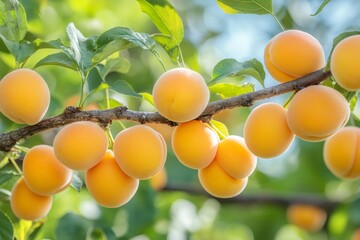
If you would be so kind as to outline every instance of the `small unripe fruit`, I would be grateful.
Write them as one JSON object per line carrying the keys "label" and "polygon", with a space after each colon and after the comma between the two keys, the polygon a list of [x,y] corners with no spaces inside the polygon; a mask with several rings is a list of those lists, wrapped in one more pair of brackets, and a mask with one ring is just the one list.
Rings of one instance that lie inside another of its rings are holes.
{"label": "small unripe fruit", "polygon": [[233,177],[238,179],[245,178],[252,174],[256,167],[257,161],[256,156],[251,153],[246,144],[243,138],[238,136],[228,136],[219,143],[216,155],[214,161],[218,163],[221,168],[228,174]]}
{"label": "small unripe fruit", "polygon": [[332,53],[330,63],[330,69],[333,76],[338,84],[342,87],[350,91],[355,91],[360,90],[360,60],[359,56],[360,52],[360,35],[355,35],[346,38],[339,42],[335,47]]}
{"label": "small unripe fruit", "polygon": [[108,139],[103,129],[98,125],[92,122],[86,121],[72,123],[66,126],[59,131],[55,137],[53,144],[55,154],[58,160],[68,167],[74,170],[86,170],[96,165],[101,160],[108,148]]}
{"label": "small unripe fruit", "polygon": [[350,116],[350,108],[346,99],[337,91],[329,87],[319,85],[307,87],[297,92],[289,104],[287,114],[287,120],[289,128],[293,131],[295,135],[307,141],[320,141],[324,140],[338,131],[346,124]]}
{"label": "small unripe fruit", "polygon": [[192,70],[185,68],[176,68],[166,72],[159,77],[154,86],[152,94],[155,106],[159,113],[166,118],[175,122],[186,122],[197,118],[205,109],[209,101],[210,96],[208,88],[204,79],[200,74]]}
{"label": "small unripe fruit", "polygon": [[310,231],[317,231],[321,229],[324,225],[327,217],[327,215],[326,211],[318,207],[312,205],[304,204],[294,204],[290,206],[289,206],[287,210],[287,215],[289,222],[305,230]]}
{"label": "small unripe fruit", "polygon": [[50,102],[50,91],[44,79],[36,72],[30,69],[17,69],[4,76],[0,83],[0,111],[11,120],[17,123],[32,125],[37,123],[43,119],[48,109]]}
{"label": "small unripe fruit", "polygon": [[360,129],[356,127],[345,127],[339,131],[335,134],[327,139],[324,145],[323,154],[325,163],[329,170],[336,176],[340,178],[360,178]]}
{"label": "small unripe fruit", "polygon": [[233,197],[241,193],[245,188],[247,184],[248,178],[238,179],[231,176],[224,171],[215,160],[210,165],[202,169],[198,170],[198,176],[200,183],[205,190],[210,194],[216,197],[221,198],[228,198]]}
{"label": "small unripe fruit", "polygon": [[136,125],[122,131],[116,136],[113,147],[116,160],[123,171],[128,175],[134,178],[141,179],[148,179],[158,172],[164,166],[167,153],[166,143],[161,135],[150,127],[143,125]]}
{"label": "small unripe fruit", "polygon": [[59,161],[55,156],[53,148],[51,146],[43,145],[39,145],[30,149],[26,154],[24,158],[23,165],[23,171],[24,179],[28,187],[34,192],[40,195],[51,195],[57,193],[62,190],[71,182],[72,178],[72,170],[68,168]]}
{"label": "small unripe fruit", "polygon": [[267,69],[274,79],[280,82],[286,82],[306,75],[322,68],[325,66],[325,57],[322,46],[316,38],[305,32],[297,30],[287,30],[276,35],[268,44],[265,49],[264,58],[264,62]]}
{"label": "small unripe fruit", "polygon": [[288,126],[286,118],[286,109],[277,103],[264,103],[252,110],[245,123],[244,130],[244,138],[247,146],[254,155],[263,158],[270,158],[278,156],[287,150],[293,141],[294,135]]}
{"label": "small unripe fruit", "polygon": [[86,171],[85,178],[87,188],[90,193],[99,204],[105,207],[112,208],[119,207],[127,203],[134,195],[138,189],[139,181],[138,179],[135,179],[125,174],[118,165],[111,150],[108,150],[101,161],[96,165]]}
{"label": "small unripe fruit", "polygon": [[26,220],[34,221],[41,218],[46,216],[49,212],[51,208],[52,204],[53,196],[45,196],[39,195],[31,191],[26,184],[23,178],[20,178],[17,182],[13,187],[10,200],[11,208],[13,212],[18,218]]}
{"label": "small unripe fruit", "polygon": [[218,147],[219,139],[216,133],[207,125],[201,121],[193,120],[193,121],[182,123],[176,127],[173,133],[172,140],[172,146],[174,153],[180,162],[189,168],[198,169],[205,167],[211,163],[215,156]]}

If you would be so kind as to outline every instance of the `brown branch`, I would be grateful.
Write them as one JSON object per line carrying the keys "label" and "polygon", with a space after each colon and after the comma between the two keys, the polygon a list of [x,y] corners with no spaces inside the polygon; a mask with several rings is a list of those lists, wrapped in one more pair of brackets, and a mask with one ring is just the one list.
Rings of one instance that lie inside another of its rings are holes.
{"label": "brown branch", "polygon": [[[96,122],[105,127],[114,120],[130,120],[142,123],[152,122],[163,123],[174,126],[178,124],[163,117],[158,112],[141,112],[129,110],[125,107],[122,106],[106,110],[101,110],[81,111],[80,109],[73,107],[67,107],[62,114],[49,118],[45,119],[34,125],[26,126],[10,132],[0,134],[0,151],[9,152],[19,140],[27,138],[43,131],[64,126],[71,123],[79,121],[89,121]],[[225,109],[243,106],[247,107],[252,105],[255,101],[293,91],[297,91],[308,86],[318,84],[322,81],[332,75],[329,71],[323,72],[323,70],[319,70],[296,80],[260,90],[245,94],[223,100],[215,101],[210,103],[198,119],[206,121],[210,119],[214,114]]]}
{"label": "brown branch", "polygon": [[194,195],[207,196],[212,197],[216,199],[221,203],[234,204],[245,204],[252,205],[265,204],[269,204],[281,206],[286,207],[293,204],[307,204],[320,207],[329,212],[338,207],[341,203],[340,201],[330,200],[324,197],[321,197],[317,195],[301,194],[290,194],[276,195],[267,193],[257,194],[248,194],[242,193],[239,195],[232,198],[216,198],[212,196],[207,193],[203,189],[186,186],[174,185],[167,185],[162,191],[176,191],[185,192]]}

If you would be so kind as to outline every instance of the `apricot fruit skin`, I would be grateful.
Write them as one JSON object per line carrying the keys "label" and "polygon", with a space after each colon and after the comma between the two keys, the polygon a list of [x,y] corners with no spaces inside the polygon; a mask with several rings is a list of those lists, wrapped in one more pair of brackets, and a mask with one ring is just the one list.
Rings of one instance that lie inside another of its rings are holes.
{"label": "apricot fruit skin", "polygon": [[340,178],[347,178],[351,179],[360,177],[360,129],[356,127],[352,127],[348,126],[343,128],[335,134],[328,138],[325,142],[323,150],[323,155],[325,163],[329,170],[336,176]]}
{"label": "apricot fruit skin", "polygon": [[293,131],[295,135],[304,140],[309,141],[322,141],[335,133],[343,127],[349,119],[350,113],[350,108],[346,99],[337,91],[329,87],[319,85],[304,88],[295,94],[288,107],[287,114],[287,120],[289,128]]}
{"label": "apricot fruit skin", "polygon": [[360,61],[359,57],[360,51],[360,35],[354,35],[346,38],[340,41],[335,47],[332,53],[330,61],[330,69],[333,76],[338,84],[345,89],[351,91],[360,90]]}
{"label": "apricot fruit skin", "polygon": [[272,158],[277,156],[286,151],[294,140],[294,135],[288,126],[286,116],[286,109],[277,103],[264,103],[253,109],[247,119],[244,126],[244,138],[247,146],[254,155],[263,158]]}
{"label": "apricot fruit skin", "polygon": [[155,106],[157,110],[161,115],[170,120],[176,122],[186,122],[195,119],[200,116],[208,104],[210,96],[209,90],[203,77],[198,73],[192,70],[185,68],[174,68],[164,73],[159,77],[154,85],[152,93]]}
{"label": "apricot fruit skin", "polygon": [[34,125],[43,119],[48,109],[50,102],[50,92],[46,82],[38,73],[30,69],[22,68],[24,69],[18,69],[11,72],[4,76],[0,82],[0,111],[8,118],[14,122],[22,124]]}
{"label": "apricot fruit skin", "polygon": [[11,208],[13,212],[18,218],[26,220],[34,221],[44,217],[48,214],[50,210],[52,205],[53,197],[51,196],[45,196],[39,195],[31,191],[26,184],[23,178],[20,178],[13,187],[12,190],[10,201]]}
{"label": "apricot fruit skin", "polygon": [[55,137],[53,144],[55,155],[60,162],[71,169],[76,170],[86,170],[97,164],[103,157],[108,147],[108,139],[103,129],[95,123],[87,121],[78,122],[72,123],[62,128]]}
{"label": "apricot fruit skin", "polygon": [[24,158],[23,165],[23,171],[24,179],[28,187],[34,192],[40,195],[51,195],[57,193],[62,190],[70,183],[72,179],[72,175],[73,171],[61,163],[55,156],[54,152],[53,147],[45,145],[37,145],[29,150],[26,154]]}
{"label": "apricot fruit skin", "polygon": [[241,193],[245,188],[247,184],[248,178],[238,179],[231,176],[224,171],[215,160],[211,164],[204,168],[198,170],[198,177],[201,185],[207,192],[213,196],[220,198],[228,198],[233,197]]}
{"label": "apricot fruit skin", "polygon": [[90,193],[96,201],[96,202],[105,207],[112,208],[120,207],[128,202],[135,194],[138,188],[139,180],[131,177],[125,174],[118,165],[115,159],[113,152],[110,150],[108,150],[101,161],[96,165],[86,171],[85,176],[85,180],[87,188]]}
{"label": "apricot fruit skin", "polygon": [[194,120],[188,122],[179,124],[175,129],[172,136],[172,148],[176,156],[181,163],[190,168],[195,169],[199,169],[205,167],[210,164],[213,160],[216,154],[219,142],[219,138],[215,132],[207,125],[200,121]]}
{"label": "apricot fruit skin", "polygon": [[256,156],[252,154],[246,145],[245,141],[242,137],[238,136],[231,135],[222,140],[218,145],[217,152],[214,161],[218,163],[221,168],[228,174],[233,177],[238,179],[245,178],[252,174],[255,169],[257,164],[257,160]]}
{"label": "apricot fruit skin", "polygon": [[290,223],[291,223],[305,230],[313,232],[320,230],[324,225],[327,217],[327,215],[326,211],[316,206],[314,206],[307,204],[293,204],[288,207],[287,212],[287,217]]}
{"label": "apricot fruit skin", "polygon": [[264,58],[264,62],[267,69],[274,79],[280,82],[286,82],[306,75],[324,67],[326,63],[323,49],[318,40],[311,35],[305,32],[297,30],[287,30],[280,33],[271,39],[265,49]]}
{"label": "apricot fruit skin", "polygon": [[165,141],[161,135],[151,128],[145,125],[135,125],[122,131],[116,136],[113,147],[115,158],[122,170],[128,175],[134,178],[141,179],[148,179],[158,172],[164,165],[166,160],[167,150]]}
{"label": "apricot fruit skin", "polygon": [[149,179],[150,183],[150,185],[153,189],[158,191],[164,188],[165,188],[168,179],[166,170],[164,167],[161,169],[154,175]]}

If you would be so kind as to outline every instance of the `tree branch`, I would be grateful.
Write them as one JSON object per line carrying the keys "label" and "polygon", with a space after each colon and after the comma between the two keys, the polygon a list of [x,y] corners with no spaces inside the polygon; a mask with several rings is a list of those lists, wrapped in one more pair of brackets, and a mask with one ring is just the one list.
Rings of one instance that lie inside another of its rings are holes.
{"label": "tree branch", "polygon": [[236,204],[246,204],[250,205],[265,204],[279,205],[280,206],[287,207],[293,204],[307,204],[320,207],[330,212],[342,203],[340,201],[330,200],[326,198],[317,195],[301,194],[286,194],[282,195],[266,194],[265,193],[259,194],[241,194],[232,198],[216,198],[212,196],[207,193],[203,189],[186,186],[176,185],[167,185],[162,191],[176,191],[185,192],[194,195],[200,195],[212,197],[216,199],[221,203]]}
{"label": "tree branch", "polygon": [[[24,139],[41,132],[66,125],[78,121],[89,121],[96,122],[105,127],[114,120],[130,120],[142,123],[152,122],[163,123],[174,126],[178,124],[163,117],[158,112],[141,112],[129,110],[123,106],[102,110],[81,111],[80,109],[73,107],[67,107],[62,114],[49,118],[45,119],[34,125],[26,126],[10,132],[0,134],[0,151],[9,152],[19,140]],[[211,102],[204,111],[199,118],[200,120],[207,121],[216,113],[225,109],[243,106],[248,107],[258,100],[267,98],[293,91],[297,91],[308,86],[318,84],[322,81],[331,76],[330,71],[319,70],[308,75],[293,81],[245,94],[222,100]]]}

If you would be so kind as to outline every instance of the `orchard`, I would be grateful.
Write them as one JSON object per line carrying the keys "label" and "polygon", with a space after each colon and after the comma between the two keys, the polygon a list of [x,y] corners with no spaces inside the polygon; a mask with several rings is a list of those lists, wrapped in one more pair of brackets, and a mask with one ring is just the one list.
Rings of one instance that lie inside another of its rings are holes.
{"label": "orchard", "polygon": [[210,1],[148,0],[126,1],[69,1],[1,0],[0,8],[0,240],[22,239],[118,239],[225,240],[230,239],[253,240],[258,239],[293,240],[360,239],[360,103],[357,96],[360,86],[360,3],[354,0],[338,1],[270,1],[215,0]]}

